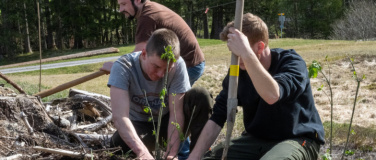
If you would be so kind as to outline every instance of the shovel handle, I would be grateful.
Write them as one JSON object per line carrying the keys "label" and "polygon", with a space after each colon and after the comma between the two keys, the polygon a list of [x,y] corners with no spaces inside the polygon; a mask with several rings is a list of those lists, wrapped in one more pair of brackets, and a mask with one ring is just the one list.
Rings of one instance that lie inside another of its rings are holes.
{"label": "shovel handle", "polygon": [[[227,154],[231,137],[232,131],[234,127],[235,121],[237,102],[238,79],[239,73],[239,57],[232,53],[231,58],[230,74],[229,81],[228,99],[227,108],[227,128],[225,141],[225,145],[222,156],[222,160],[226,160],[227,158]],[[237,29],[241,31],[242,29],[243,14],[244,6],[244,0],[237,0],[236,2],[236,6],[234,26]]]}
{"label": "shovel handle", "polygon": [[102,71],[98,71],[96,72],[95,72],[86,76],[82,77],[66,83],[62,84],[58,86],[57,87],[42,91],[33,95],[34,96],[40,96],[42,98],[49,96],[53,94],[69,88],[82,83],[90,80],[96,78],[105,74],[108,74],[108,72]]}

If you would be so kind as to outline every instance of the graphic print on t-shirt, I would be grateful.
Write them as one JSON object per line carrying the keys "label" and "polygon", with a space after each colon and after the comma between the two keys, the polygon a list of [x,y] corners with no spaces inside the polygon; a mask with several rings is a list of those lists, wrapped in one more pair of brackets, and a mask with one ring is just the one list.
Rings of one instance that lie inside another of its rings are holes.
{"label": "graphic print on t-shirt", "polygon": [[[159,114],[159,110],[161,106],[161,101],[159,97],[159,93],[147,93],[147,100],[149,101],[146,101],[146,99],[144,95],[134,95],[131,97],[131,101],[139,107],[142,112],[144,108],[149,105],[150,109],[151,108],[153,115],[154,116],[158,116]],[[167,106],[168,102],[168,96],[165,96],[165,103]],[[145,114],[150,115],[150,113],[143,112],[140,114]]]}

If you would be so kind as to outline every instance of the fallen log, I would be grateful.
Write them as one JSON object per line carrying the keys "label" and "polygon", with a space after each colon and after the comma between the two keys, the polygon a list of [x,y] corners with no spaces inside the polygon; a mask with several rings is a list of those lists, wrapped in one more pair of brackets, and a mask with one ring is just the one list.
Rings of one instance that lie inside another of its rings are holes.
{"label": "fallen log", "polygon": [[96,134],[88,134],[76,133],[76,135],[77,135],[84,141],[92,142],[93,141],[109,141],[112,137],[112,135],[108,135]]}
{"label": "fallen log", "polygon": [[22,159],[22,156],[24,155],[20,154],[16,154],[11,156],[0,158],[0,160],[17,160]]}
{"label": "fallen log", "polygon": [[111,98],[108,96],[100,94],[90,92],[82,90],[74,89],[73,88],[69,90],[69,92],[68,97],[72,97],[77,94],[81,94],[86,95],[97,98],[104,102],[108,104],[110,104],[110,102]]}
{"label": "fallen log", "polygon": [[91,151],[94,153],[99,152],[109,151],[113,152],[113,153],[122,149],[119,145],[118,147],[110,148],[100,149]]}
{"label": "fallen log", "polygon": [[77,126],[77,128],[73,130],[83,130],[87,131],[94,132],[106,126],[112,119],[112,114],[108,116],[100,121],[97,122],[92,124],[87,125]]}
{"label": "fallen log", "polygon": [[112,114],[111,108],[105,103],[98,99],[88,95],[78,94],[75,95],[69,98],[70,101],[74,101],[79,102],[88,101],[96,104],[98,108],[98,109],[102,111],[102,116],[108,116]]}
{"label": "fallen log", "polygon": [[36,146],[32,148],[35,149],[33,150],[39,151],[62,155],[76,158],[95,158],[95,155],[86,153],[87,154],[85,154],[78,152],[68,151],[70,150],[57,149],[45,148],[38,146]]}
{"label": "fallen log", "polygon": [[86,144],[87,143],[84,143],[82,139],[75,133],[74,132],[66,131],[69,135],[71,135],[80,142],[81,145],[85,153],[86,153],[86,149],[89,148]]}

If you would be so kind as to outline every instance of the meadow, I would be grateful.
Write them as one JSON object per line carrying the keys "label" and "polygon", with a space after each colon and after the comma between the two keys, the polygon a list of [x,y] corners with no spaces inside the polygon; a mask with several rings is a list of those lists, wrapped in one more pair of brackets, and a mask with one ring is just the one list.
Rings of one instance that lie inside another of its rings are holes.
{"label": "meadow", "polygon": [[[270,48],[275,48],[294,49],[301,55],[309,66],[314,59],[322,63],[323,71],[328,74],[330,68],[332,86],[334,95],[333,98],[334,103],[333,110],[334,125],[333,134],[333,159],[339,158],[342,153],[352,112],[356,88],[356,82],[352,77],[353,73],[348,57],[353,58],[355,67],[358,74],[366,77],[361,83],[359,96],[356,105],[352,128],[354,132],[350,135],[349,147],[355,151],[353,155],[350,155],[346,158],[353,159],[368,159],[376,158],[376,47],[376,41],[346,41],[324,40],[286,39],[272,39],[269,43]],[[214,97],[220,92],[222,80],[227,73],[230,61],[230,54],[225,43],[219,40],[215,40],[199,39],[200,46],[205,54],[206,62],[206,67],[203,76],[193,85],[207,88]],[[49,89],[99,70],[103,63],[94,64],[46,70],[42,70],[42,90]],[[330,102],[327,95],[328,89],[320,74],[317,79],[311,79],[311,83],[315,101],[326,131],[326,138],[328,141],[329,136],[330,120]],[[32,71],[23,73],[7,74],[8,78],[18,84],[29,94],[33,94],[38,92],[39,80],[39,71]],[[73,88],[101,94],[109,96],[109,89],[107,86],[108,75],[106,75],[73,87]],[[238,107],[236,123],[232,136],[235,137],[239,136],[243,130],[242,121],[242,109]],[[132,51],[135,46],[131,45],[129,46],[116,46],[120,49],[120,53],[89,57],[94,58],[126,54]],[[49,101],[58,98],[66,97],[69,92],[66,90],[44,98],[43,101]],[[225,127],[215,144],[224,140]],[[320,148],[323,155],[328,148],[328,143]],[[317,90],[322,84],[324,87],[322,91]],[[325,56],[328,56],[328,62],[324,62]],[[8,83],[4,86],[12,88]],[[6,82],[0,79],[1,84]]]}

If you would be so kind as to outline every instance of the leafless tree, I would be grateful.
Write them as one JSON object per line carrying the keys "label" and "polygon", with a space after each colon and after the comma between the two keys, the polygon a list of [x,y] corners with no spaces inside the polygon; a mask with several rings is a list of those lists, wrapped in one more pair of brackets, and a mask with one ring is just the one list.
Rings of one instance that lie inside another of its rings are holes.
{"label": "leafless tree", "polygon": [[376,40],[376,2],[369,0],[362,0],[351,3],[343,18],[337,21],[332,25],[333,29],[333,32],[331,36],[332,39],[353,40]]}

